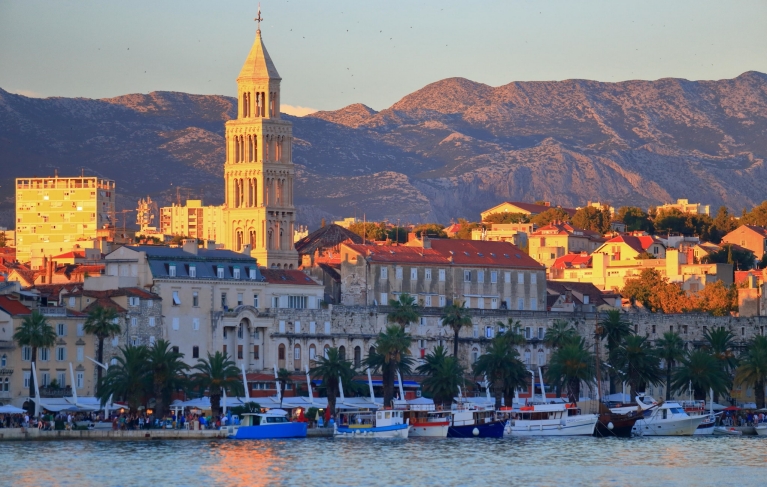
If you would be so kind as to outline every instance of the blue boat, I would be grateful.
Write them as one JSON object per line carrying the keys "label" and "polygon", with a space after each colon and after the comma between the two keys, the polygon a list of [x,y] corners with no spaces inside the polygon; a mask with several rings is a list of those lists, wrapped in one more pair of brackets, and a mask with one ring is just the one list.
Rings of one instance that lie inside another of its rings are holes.
{"label": "blue boat", "polygon": [[471,407],[469,408],[457,408],[452,410],[451,420],[447,435],[448,438],[502,438],[505,426],[504,421],[495,419],[495,411],[492,409],[478,408]]}
{"label": "blue boat", "polygon": [[243,414],[241,425],[234,425],[226,427],[228,432],[227,437],[233,439],[270,439],[293,438],[305,438],[307,435],[307,424],[302,422],[290,422],[287,417],[287,412],[280,409],[273,409],[263,413],[249,413]]}
{"label": "blue boat", "polygon": [[334,424],[334,437],[343,438],[396,438],[407,439],[409,432],[409,425],[403,419],[404,410],[387,410],[369,411],[370,410],[346,411],[342,414],[341,424]]}

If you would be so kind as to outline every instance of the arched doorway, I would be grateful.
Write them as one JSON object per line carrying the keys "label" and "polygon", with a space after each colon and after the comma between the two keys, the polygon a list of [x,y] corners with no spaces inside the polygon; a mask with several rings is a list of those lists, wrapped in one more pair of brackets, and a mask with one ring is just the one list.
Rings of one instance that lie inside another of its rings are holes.
{"label": "arched doorway", "polygon": [[284,344],[280,344],[278,347],[278,368],[285,368],[285,355],[286,351],[285,346]]}

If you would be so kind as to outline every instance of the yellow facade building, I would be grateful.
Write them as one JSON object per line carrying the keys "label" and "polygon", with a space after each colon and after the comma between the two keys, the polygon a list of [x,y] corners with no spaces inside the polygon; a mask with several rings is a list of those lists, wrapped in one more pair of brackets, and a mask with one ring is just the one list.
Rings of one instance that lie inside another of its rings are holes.
{"label": "yellow facade building", "polygon": [[53,256],[78,248],[91,247],[94,239],[113,236],[115,201],[115,181],[94,177],[54,177],[44,178],[16,178],[16,233],[17,261],[28,262],[34,257]]}
{"label": "yellow facade building", "polygon": [[170,207],[161,207],[160,212],[160,233],[167,235],[176,235],[205,240],[219,241],[223,238],[224,230],[223,206],[203,206],[201,200],[187,200],[186,205],[174,205]]}

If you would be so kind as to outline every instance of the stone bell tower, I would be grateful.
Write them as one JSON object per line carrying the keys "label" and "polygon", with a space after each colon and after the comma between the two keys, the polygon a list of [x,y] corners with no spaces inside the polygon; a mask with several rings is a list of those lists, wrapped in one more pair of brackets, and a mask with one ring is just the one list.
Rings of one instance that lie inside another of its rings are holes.
{"label": "stone bell tower", "polygon": [[292,244],[296,213],[293,198],[293,189],[295,173],[292,157],[292,123],[280,119],[280,77],[262,41],[259,11],[259,25],[254,43],[238,77],[238,112],[237,119],[226,122],[225,201],[224,210],[225,235],[223,240],[227,249],[242,251],[250,245],[251,253],[261,267],[292,269],[298,267],[298,255]]}

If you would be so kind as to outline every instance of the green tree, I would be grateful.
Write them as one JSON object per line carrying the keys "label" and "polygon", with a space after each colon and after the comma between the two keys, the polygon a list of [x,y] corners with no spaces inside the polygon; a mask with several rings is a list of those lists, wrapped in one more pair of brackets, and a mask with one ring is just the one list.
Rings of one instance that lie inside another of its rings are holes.
{"label": "green tree", "polygon": [[464,370],[460,364],[456,357],[447,355],[446,349],[440,345],[424,357],[424,363],[416,369],[418,373],[423,374],[427,376],[422,383],[422,388],[428,396],[434,399],[435,403],[450,403],[454,397],[458,394],[458,388],[465,385]]}
{"label": "green tree", "polygon": [[503,333],[507,342],[512,346],[519,346],[524,345],[528,342],[521,331],[521,321],[514,321],[513,318],[508,318],[506,323],[499,321],[496,322],[497,326],[505,331]]}
{"label": "green tree", "polygon": [[[35,309],[31,314],[23,319],[21,325],[14,331],[13,338],[21,347],[26,346],[31,348],[31,363],[35,365],[39,348],[50,348],[55,344],[56,336],[55,332],[52,327],[48,324],[46,317],[41,313]],[[35,397],[34,380],[29,380],[29,398]],[[34,410],[34,406],[30,402],[30,415]]]}
{"label": "green tree", "polygon": [[737,368],[738,362],[734,349],[735,343],[735,335],[730,331],[723,327],[715,327],[705,332],[704,337],[705,343],[704,348],[709,351],[719,362],[723,370],[729,374]]}
{"label": "green tree", "polygon": [[739,222],[729,212],[726,206],[721,206],[713,220],[711,229],[709,230],[708,240],[716,244],[720,243],[722,238],[728,233],[737,228]]}
{"label": "green tree", "polygon": [[[83,328],[84,332],[95,336],[98,340],[97,359],[99,363],[104,364],[103,352],[104,348],[104,339],[111,338],[121,333],[121,328],[118,322],[119,316],[114,308],[108,307],[96,306],[89,312]],[[97,366],[97,393],[102,376],[102,368]]]}
{"label": "green tree", "polygon": [[285,368],[279,368],[277,375],[277,381],[279,381],[280,391],[280,396],[281,400],[280,407],[282,407],[282,401],[284,398],[285,390],[287,389],[287,385],[294,383],[291,377],[291,373]]}
{"label": "green tree", "polygon": [[616,214],[616,218],[627,226],[627,231],[631,232],[636,231],[640,231],[653,232],[653,227],[649,215],[641,209],[637,207],[624,206],[619,208]]}
{"label": "green tree", "polygon": [[767,337],[758,335],[749,342],[747,350],[740,358],[740,364],[736,371],[735,382],[739,384],[743,384],[754,389],[757,408],[765,408],[765,384],[767,381]]}
{"label": "green tree", "polygon": [[577,330],[566,320],[555,320],[550,328],[548,328],[544,337],[544,344],[553,349],[557,349],[579,338]]}
{"label": "green tree", "polygon": [[660,289],[666,286],[667,282],[655,269],[644,269],[638,277],[626,279],[624,282],[624,286],[621,292],[622,296],[629,299],[633,303],[640,303],[644,306],[652,311],[657,311],[661,308],[657,292]]}
{"label": "green tree", "polygon": [[392,309],[387,316],[387,321],[390,323],[396,323],[403,329],[411,323],[418,321],[420,317],[419,307],[414,297],[406,293],[404,293],[399,295],[398,299],[389,299],[389,305]]}
{"label": "green tree", "polygon": [[530,222],[540,227],[545,226],[555,221],[567,222],[570,223],[571,219],[570,214],[561,208],[555,207],[544,211],[530,218]]}
{"label": "green tree", "polygon": [[656,385],[662,383],[658,355],[646,337],[635,335],[628,335],[614,352],[612,358],[613,366],[619,373],[623,381],[627,382],[630,386],[632,394],[636,394],[648,384]]}
{"label": "green tree", "polygon": [[385,222],[356,222],[358,223],[353,223],[349,226],[349,230],[368,240],[383,241],[387,239],[388,235],[387,226]]}
{"label": "green tree", "polygon": [[394,397],[394,385],[396,374],[398,370],[404,375],[409,371],[412,363],[409,349],[413,338],[403,330],[402,326],[392,325],[387,327],[385,331],[379,332],[376,341],[374,352],[365,359],[364,364],[371,369],[376,371],[380,370],[382,374],[384,405],[390,405]]}
{"label": "green tree", "polygon": [[388,230],[387,235],[389,240],[396,243],[406,243],[408,240],[408,234],[409,232],[407,228],[403,227],[394,227],[389,229]]}
{"label": "green tree", "polygon": [[571,338],[561,344],[552,354],[546,374],[548,380],[558,385],[564,385],[570,402],[577,402],[580,397],[580,388],[581,382],[591,383],[594,379],[596,364],[594,355],[588,350],[584,339],[580,338],[575,339]]}
{"label": "green tree", "polygon": [[210,398],[212,414],[217,417],[221,413],[220,402],[223,391],[227,391],[231,395],[238,395],[243,393],[243,386],[240,376],[240,371],[235,362],[231,360],[228,354],[217,351],[212,356],[208,351],[207,358],[198,358],[198,362],[193,368],[196,372],[191,379],[201,393],[207,390]]}
{"label": "green tree", "polygon": [[416,237],[420,238],[424,235],[429,237],[438,238],[447,238],[447,235],[444,230],[445,226],[440,224],[432,223],[426,223],[417,225],[413,229],[413,233],[414,231]]}
{"label": "green tree", "polygon": [[500,213],[492,213],[488,215],[483,219],[483,223],[494,224],[508,224],[529,223],[530,219],[529,215],[522,213],[515,213],[504,212]]}
{"label": "green tree", "polygon": [[311,368],[309,372],[311,377],[321,380],[327,396],[327,406],[334,418],[336,401],[339,392],[339,378],[344,383],[350,382],[353,377],[355,372],[351,362],[347,361],[339,352],[338,348],[334,347],[328,349],[326,355],[315,358],[315,366]]}
{"label": "green tree", "polygon": [[472,230],[477,229],[482,227],[481,223],[475,222],[470,222],[465,219],[459,219],[458,222],[459,228],[455,236],[456,239],[469,240],[471,239]]}
{"label": "green tree", "polygon": [[593,231],[603,234],[609,231],[612,218],[608,205],[601,208],[597,208],[592,206],[587,206],[577,210],[575,214],[572,218],[572,223],[575,227]]}
{"label": "green tree", "polygon": [[117,363],[109,367],[107,374],[98,386],[96,395],[100,400],[102,405],[106,403],[113,394],[115,400],[125,401],[129,407],[130,413],[135,413],[144,402],[150,382],[148,363],[149,359],[149,349],[145,346],[127,346],[119,348],[120,354],[115,357]]}
{"label": "green tree", "polygon": [[730,377],[722,368],[717,359],[712,354],[705,350],[694,350],[683,359],[681,364],[675,371],[672,385],[676,391],[687,390],[689,384],[692,384],[695,399],[702,400],[706,398],[709,389],[713,389],[715,400],[718,395],[727,393],[730,387]]}
{"label": "green tree", "polygon": [[[483,354],[479,356],[473,367],[473,373],[477,376],[487,376],[493,385],[496,409],[500,408],[502,404],[501,398],[510,390],[525,384],[527,375],[525,366],[519,359],[518,352],[512,347],[504,332],[493,338]],[[506,403],[510,405],[511,401]]]}
{"label": "green tree", "polygon": [[172,391],[185,387],[187,378],[186,374],[189,368],[183,361],[184,354],[174,350],[169,341],[160,338],[148,349],[147,362],[147,368],[155,400],[155,409],[160,417],[166,411]]}
{"label": "green tree", "polygon": [[672,372],[673,368],[677,362],[681,361],[685,356],[684,342],[679,335],[671,331],[664,332],[663,338],[657,340],[656,345],[659,358],[665,361],[666,383],[666,400],[670,400],[671,396]]}
{"label": "green tree", "polygon": [[717,281],[707,285],[695,295],[697,301],[695,305],[700,311],[707,312],[715,316],[728,316],[731,311],[737,310],[738,304],[738,295],[736,285],[727,286],[721,281]]}
{"label": "green tree", "polygon": [[454,334],[453,355],[457,357],[459,341],[459,335],[462,328],[472,326],[472,321],[470,311],[469,309],[465,307],[465,303],[455,299],[451,304],[447,305],[443,310],[441,321],[442,326],[446,326],[452,329]]}
{"label": "green tree", "polygon": [[721,246],[720,250],[712,252],[701,258],[702,263],[729,263],[735,265],[735,269],[745,270],[753,268],[755,263],[755,257],[752,251],[726,243]]}
{"label": "green tree", "polygon": [[749,212],[743,215],[739,222],[740,224],[753,225],[767,227],[767,200],[762,202],[762,203],[755,207]]}

